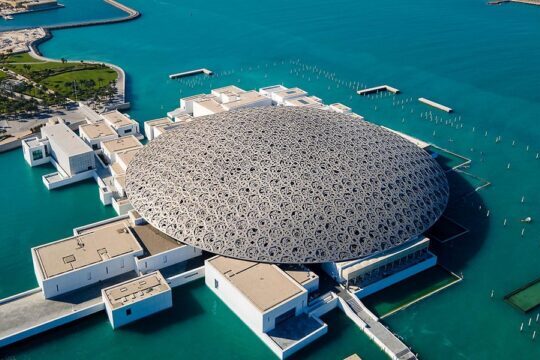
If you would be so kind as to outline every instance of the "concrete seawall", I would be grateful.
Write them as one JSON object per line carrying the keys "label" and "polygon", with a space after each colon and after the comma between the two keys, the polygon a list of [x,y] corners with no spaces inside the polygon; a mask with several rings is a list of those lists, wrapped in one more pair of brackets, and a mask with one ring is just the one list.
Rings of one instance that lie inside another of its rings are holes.
{"label": "concrete seawall", "polygon": [[119,18],[111,19],[99,20],[95,20],[80,22],[62,24],[49,26],[45,27],[46,29],[51,30],[55,30],[71,28],[87,26],[103,25],[108,24],[112,24],[132,20],[141,16],[140,12],[134,9],[120,3],[114,0],[104,0],[104,1],[117,8],[127,13],[127,16]]}

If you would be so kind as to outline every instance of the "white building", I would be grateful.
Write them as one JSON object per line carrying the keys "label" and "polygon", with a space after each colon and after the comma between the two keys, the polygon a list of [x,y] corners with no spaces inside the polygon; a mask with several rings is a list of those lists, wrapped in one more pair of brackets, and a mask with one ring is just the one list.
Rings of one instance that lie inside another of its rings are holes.
{"label": "white building", "polygon": [[[218,256],[205,260],[205,284],[262,340],[279,358],[284,358],[292,354],[321,336],[327,332],[327,326],[317,318],[306,315],[305,311],[308,305],[308,290],[301,285],[292,277],[276,265],[251,262]],[[309,275],[306,283],[313,285],[313,280]],[[295,275],[305,281],[306,277],[296,273]],[[284,332],[288,333],[287,337],[283,336]]]}
{"label": "white building", "polygon": [[156,137],[155,134],[155,129],[157,126],[168,125],[172,124],[173,122],[170,118],[166,117],[165,117],[163,118],[162,118],[151,120],[144,122],[144,130],[146,138],[150,141],[154,139]]}
{"label": "white building", "polygon": [[360,298],[367,296],[405,279],[431,267],[436,265],[438,257],[429,251],[429,244],[430,240],[425,237],[421,236],[401,245],[388,250],[379,252],[363,258],[351,261],[327,263],[323,264],[323,269],[338,282],[343,283]]}
{"label": "white building", "polygon": [[126,115],[121,113],[117,110],[112,110],[114,111],[105,112],[100,115],[106,123],[110,126],[117,132],[119,136],[133,135],[138,136],[139,134],[139,125],[136,121],[131,119]]}
{"label": "white building", "polygon": [[97,150],[101,148],[101,143],[105,141],[112,140],[118,138],[118,134],[108,125],[103,121],[100,122],[84,124],[79,126],[79,135],[85,142],[91,146],[93,150]]}
{"label": "white building", "polygon": [[172,307],[172,292],[170,287],[159,271],[157,271],[115,285],[102,290],[102,296],[105,306],[106,313],[113,328],[117,328],[161,311]]}
{"label": "white building", "polygon": [[49,190],[78,181],[87,179],[93,177],[95,173],[96,161],[93,149],[79,137],[64,123],[61,122],[56,124],[44,126],[41,130],[41,138],[33,137],[22,141],[23,154],[26,161],[32,166],[40,165],[45,163],[50,162],[56,167],[57,172],[43,176],[43,182]]}
{"label": "white building", "polygon": [[139,140],[135,136],[131,135],[103,142],[102,145],[103,155],[110,165],[115,162],[117,153],[129,150],[138,149],[142,148],[143,146]]}
{"label": "white building", "polygon": [[51,243],[36,247],[31,250],[36,277],[45,297],[49,298],[129,272],[136,270],[135,256],[143,255],[144,251],[131,231],[126,220],[118,222],[106,224],[98,224],[85,229],[77,235]]}

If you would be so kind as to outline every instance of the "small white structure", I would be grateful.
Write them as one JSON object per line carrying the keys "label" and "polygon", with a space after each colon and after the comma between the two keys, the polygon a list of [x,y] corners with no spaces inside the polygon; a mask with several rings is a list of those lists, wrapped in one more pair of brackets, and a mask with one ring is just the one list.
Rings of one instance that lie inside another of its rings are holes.
{"label": "small white structure", "polygon": [[136,121],[131,119],[127,115],[120,113],[117,109],[112,111],[101,113],[101,116],[107,124],[113,128],[117,132],[119,136],[134,135],[136,136],[139,135],[139,125]]}
{"label": "small white structure", "polygon": [[379,252],[363,258],[351,261],[326,263],[322,265],[323,269],[338,282],[343,283],[359,298],[367,296],[405,279],[431,267],[436,265],[438,257],[429,251],[429,244],[430,240],[425,237],[421,236],[401,245],[388,250]]}
{"label": "small white structure", "polygon": [[343,105],[345,104],[339,103],[334,103],[330,105],[329,106],[330,110],[336,111],[336,112],[345,114],[349,114],[352,112],[350,107]]}
{"label": "small white structure", "polygon": [[[243,321],[281,360],[291,355],[327,332],[327,326],[317,318],[309,316],[304,313],[308,305],[308,291],[277,265],[258,263],[217,256],[205,261],[205,283]],[[309,276],[307,283],[313,284],[314,279]],[[297,274],[299,278],[306,280],[305,276]]]}
{"label": "small white structure", "polygon": [[108,125],[103,121],[100,122],[84,124],[79,126],[79,134],[82,139],[91,146],[93,150],[97,150],[101,148],[101,143],[105,141],[112,140],[118,138],[118,134]]}
{"label": "small white structure", "polygon": [[308,95],[308,93],[300,88],[295,87],[293,88],[287,88],[273,92],[271,92],[271,98],[274,103],[278,105],[283,105],[285,102],[285,100],[290,100],[295,98],[304,97]]}
{"label": "small white structure", "polygon": [[324,106],[319,98],[317,98],[309,96],[299,96],[301,97],[296,97],[284,100],[283,105],[287,106],[304,107],[317,108],[321,108],[321,110]]}
{"label": "small white structure", "polygon": [[155,134],[155,128],[158,126],[165,125],[169,125],[173,123],[173,122],[170,118],[166,117],[163,118],[162,118],[146,121],[144,124],[144,130],[146,138],[150,141],[154,139],[156,137]]}
{"label": "small white structure", "polygon": [[140,141],[134,136],[130,135],[131,136],[126,136],[112,140],[107,141],[102,143],[103,155],[110,165],[116,161],[116,154],[128,150],[139,149],[143,147]]}
{"label": "small white structure", "polygon": [[156,271],[122,283],[106,288],[102,290],[102,296],[107,314],[112,327],[117,328],[161,311],[172,307],[172,292],[170,287],[160,272]]}
{"label": "small white structure", "polygon": [[136,270],[135,257],[143,255],[143,249],[129,228],[129,223],[125,220],[110,223],[90,225],[76,235],[71,237],[40,246],[31,249],[35,273],[39,284],[46,299],[129,272]]}

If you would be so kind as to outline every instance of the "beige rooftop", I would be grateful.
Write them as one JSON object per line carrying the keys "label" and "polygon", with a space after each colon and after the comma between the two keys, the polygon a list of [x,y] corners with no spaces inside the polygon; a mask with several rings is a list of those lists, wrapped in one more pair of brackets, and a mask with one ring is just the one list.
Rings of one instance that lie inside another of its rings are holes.
{"label": "beige rooftop", "polygon": [[117,156],[117,162],[120,161],[127,167],[127,166],[131,161],[137,153],[139,151],[139,147],[135,148],[124,151],[117,153],[116,158]]}
{"label": "beige rooftop", "polygon": [[303,285],[314,279],[318,278],[318,275],[311,271],[303,265],[284,265],[280,267],[284,271],[292,278],[301,285]]}
{"label": "beige rooftop", "polygon": [[223,107],[229,110],[230,110],[244,106],[249,104],[268,99],[268,98],[262,95],[255,91],[247,91],[249,92],[245,92],[238,95],[238,100],[233,101],[223,104]]}
{"label": "beige rooftop", "polygon": [[143,250],[134,236],[130,231],[128,227],[129,223],[125,220],[106,224],[86,229],[82,234],[44,245],[33,249],[40,266],[43,277],[45,279],[87,266],[111,259],[118,256]]}
{"label": "beige rooftop", "polygon": [[200,106],[205,108],[213,113],[218,113],[227,110],[223,108],[222,105],[213,98],[203,98],[201,99],[193,101],[198,104]]}
{"label": "beige rooftop", "polygon": [[163,117],[161,118],[155,119],[146,121],[145,124],[147,124],[151,126],[154,126],[162,124],[169,124],[173,122],[167,117]]}
{"label": "beige rooftop", "polygon": [[116,129],[121,128],[119,127],[130,125],[132,124],[132,120],[125,115],[121,113],[117,110],[113,110],[113,111],[106,112],[101,114],[102,118],[109,123],[109,125]]}
{"label": "beige rooftop", "polygon": [[275,265],[263,263],[259,263],[229,258],[221,256],[217,256],[207,261],[222,274],[262,312],[264,312],[305,291],[297,282],[293,280]]}
{"label": "beige rooftop", "polygon": [[112,309],[116,309],[126,305],[129,305],[137,302],[149,297],[172,290],[160,272],[154,272],[110,287],[103,290],[106,300],[111,306]]}
{"label": "beige rooftop", "polygon": [[308,94],[303,90],[299,88],[295,87],[294,88],[286,89],[273,93],[285,99],[292,97],[303,96],[304,96]]}
{"label": "beige rooftop", "polygon": [[112,153],[124,150],[139,148],[143,146],[137,138],[132,135],[128,135],[130,136],[125,136],[120,138],[106,141],[102,143],[102,148],[110,153]]}
{"label": "beige rooftop", "polygon": [[140,241],[144,246],[150,255],[154,255],[170,250],[181,247],[186,246],[185,244],[181,243],[160,231],[148,224],[144,224],[146,225],[141,225],[132,227],[133,232]]}
{"label": "beige rooftop", "polygon": [[117,133],[109,126],[104,122],[97,122],[99,123],[84,124],[79,127],[80,131],[82,131],[86,134],[88,138],[93,139],[97,139],[102,137],[111,136],[117,135]]}

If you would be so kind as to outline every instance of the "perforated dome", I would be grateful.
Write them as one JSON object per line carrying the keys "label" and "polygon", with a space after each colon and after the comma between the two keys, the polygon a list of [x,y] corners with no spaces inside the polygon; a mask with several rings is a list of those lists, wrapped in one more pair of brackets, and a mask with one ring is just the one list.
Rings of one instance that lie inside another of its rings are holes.
{"label": "perforated dome", "polygon": [[139,151],[127,169],[127,194],[132,205],[150,224],[179,241],[216,254],[254,261],[278,263],[316,263],[354,259],[396,246],[424,232],[439,218],[446,206],[448,198],[448,184],[444,172],[428,153],[398,135],[367,122],[334,112],[306,108],[284,107],[265,107],[226,112],[199,118],[162,135]]}

